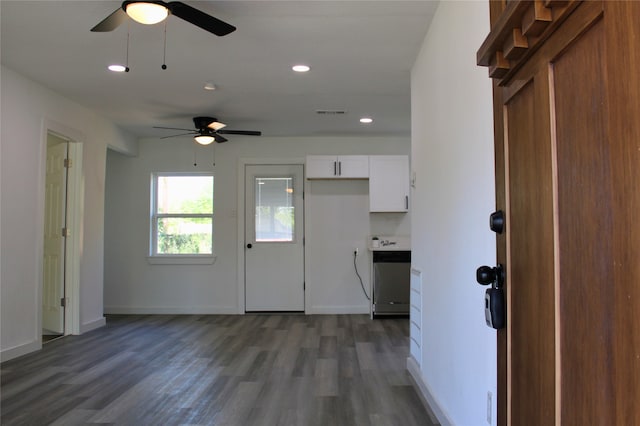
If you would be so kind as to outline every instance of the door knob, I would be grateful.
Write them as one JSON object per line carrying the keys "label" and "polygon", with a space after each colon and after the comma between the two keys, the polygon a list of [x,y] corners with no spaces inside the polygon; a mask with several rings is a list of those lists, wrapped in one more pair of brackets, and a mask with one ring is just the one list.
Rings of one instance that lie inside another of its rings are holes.
{"label": "door knob", "polygon": [[477,268],[476,275],[476,279],[479,284],[483,285],[487,285],[494,284],[494,288],[501,288],[504,281],[504,273],[502,265],[499,265],[495,267],[485,266],[481,266]]}
{"label": "door knob", "polygon": [[498,210],[490,215],[490,229],[494,232],[498,234],[502,234],[504,227],[505,218],[504,217],[504,213],[502,210]]}
{"label": "door knob", "polygon": [[253,248],[252,247],[252,244],[250,243],[249,243],[245,246],[249,249]]}

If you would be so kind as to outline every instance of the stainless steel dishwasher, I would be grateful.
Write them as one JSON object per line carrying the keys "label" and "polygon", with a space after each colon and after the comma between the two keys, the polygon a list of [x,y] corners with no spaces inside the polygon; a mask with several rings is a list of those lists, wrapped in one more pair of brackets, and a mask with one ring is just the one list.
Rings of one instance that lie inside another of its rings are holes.
{"label": "stainless steel dishwasher", "polygon": [[373,251],[373,292],[372,313],[373,317],[387,315],[408,315],[410,308],[410,275],[411,251]]}

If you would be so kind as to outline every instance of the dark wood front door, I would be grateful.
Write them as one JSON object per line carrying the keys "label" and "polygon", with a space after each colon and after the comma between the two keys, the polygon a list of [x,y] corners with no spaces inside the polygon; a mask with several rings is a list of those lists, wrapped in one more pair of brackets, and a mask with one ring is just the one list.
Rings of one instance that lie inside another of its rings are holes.
{"label": "dark wood front door", "polygon": [[498,237],[498,262],[506,266],[507,327],[498,333],[498,424],[523,425],[640,425],[640,285],[640,25],[640,1],[538,2],[492,2],[492,31],[478,53],[479,64],[488,66],[494,81],[494,113],[496,144],[497,208],[506,212],[506,232]]}

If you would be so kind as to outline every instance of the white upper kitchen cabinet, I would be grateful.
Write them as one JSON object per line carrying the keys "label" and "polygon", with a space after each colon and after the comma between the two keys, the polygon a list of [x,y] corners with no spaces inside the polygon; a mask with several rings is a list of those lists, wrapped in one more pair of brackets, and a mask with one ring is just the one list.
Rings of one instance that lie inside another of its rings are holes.
{"label": "white upper kitchen cabinet", "polygon": [[333,156],[326,156],[314,155],[306,157],[306,177],[309,179],[367,179],[369,176],[369,156],[363,155]]}
{"label": "white upper kitchen cabinet", "polygon": [[382,155],[380,156],[369,156],[369,177],[370,181],[369,190],[370,212],[407,212],[409,208],[410,183],[409,178],[409,160],[407,155]]}

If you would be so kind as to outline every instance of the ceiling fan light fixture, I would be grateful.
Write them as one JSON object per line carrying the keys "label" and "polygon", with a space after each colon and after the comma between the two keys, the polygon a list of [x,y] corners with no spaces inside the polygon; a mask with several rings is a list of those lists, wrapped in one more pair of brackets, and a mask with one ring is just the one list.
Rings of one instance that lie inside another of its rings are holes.
{"label": "ceiling fan light fixture", "polygon": [[161,3],[149,2],[130,2],[124,6],[127,15],[137,22],[148,25],[155,24],[160,22],[167,18],[169,11],[167,7]]}
{"label": "ceiling fan light fixture", "polygon": [[208,135],[195,135],[194,140],[198,143],[202,145],[207,145],[211,144],[215,140],[214,136]]}

